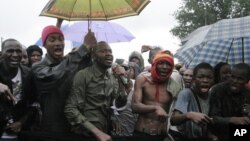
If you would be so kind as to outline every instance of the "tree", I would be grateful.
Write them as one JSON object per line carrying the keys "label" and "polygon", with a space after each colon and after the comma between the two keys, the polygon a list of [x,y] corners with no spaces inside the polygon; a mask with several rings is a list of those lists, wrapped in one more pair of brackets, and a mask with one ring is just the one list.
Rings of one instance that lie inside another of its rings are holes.
{"label": "tree", "polygon": [[175,36],[179,37],[180,39],[183,38],[193,31],[199,27],[206,25],[212,24],[218,21],[219,20],[227,18],[235,18],[250,15],[250,0],[183,0],[182,6],[174,13],[174,15],[178,23],[179,24],[169,31]]}

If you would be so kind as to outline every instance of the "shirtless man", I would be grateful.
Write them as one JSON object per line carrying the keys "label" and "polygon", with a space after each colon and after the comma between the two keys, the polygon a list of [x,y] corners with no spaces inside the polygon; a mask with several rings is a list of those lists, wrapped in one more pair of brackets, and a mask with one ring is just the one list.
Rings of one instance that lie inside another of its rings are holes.
{"label": "shirtless man", "polygon": [[173,58],[172,54],[168,51],[161,51],[155,55],[150,73],[144,73],[138,76],[135,82],[135,88],[133,96],[132,104],[132,108],[133,112],[138,113],[139,117],[135,127],[135,134],[160,135],[166,135],[167,119],[170,106],[174,96],[179,92],[181,88],[179,84],[173,80],[170,76],[173,70],[174,66]]}

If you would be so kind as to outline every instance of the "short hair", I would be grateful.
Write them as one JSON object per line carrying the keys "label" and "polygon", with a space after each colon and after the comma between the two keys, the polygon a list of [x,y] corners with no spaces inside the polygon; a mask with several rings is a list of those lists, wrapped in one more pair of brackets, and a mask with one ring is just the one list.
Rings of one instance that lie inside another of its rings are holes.
{"label": "short hair", "polygon": [[239,69],[246,72],[248,78],[248,82],[250,79],[250,66],[248,64],[244,63],[239,63],[234,65],[233,65],[232,69]]}
{"label": "short hair", "polygon": [[213,67],[208,63],[203,62],[199,64],[194,68],[193,73],[193,78],[196,77],[198,70],[203,69],[207,69],[212,71],[213,73]]}
{"label": "short hair", "polygon": [[[11,41],[15,41],[20,42],[18,40],[11,38],[4,40],[1,45],[1,46],[3,50],[1,51],[5,50],[5,46],[6,42]],[[20,47],[23,47],[21,45],[20,43]]]}

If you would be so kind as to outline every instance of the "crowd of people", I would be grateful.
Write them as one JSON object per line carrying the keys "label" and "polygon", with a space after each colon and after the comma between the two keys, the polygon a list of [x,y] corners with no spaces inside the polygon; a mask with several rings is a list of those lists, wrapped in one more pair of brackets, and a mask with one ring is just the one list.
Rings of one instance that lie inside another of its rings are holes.
{"label": "crowd of people", "polygon": [[[208,63],[202,62],[192,69],[179,64],[175,64],[173,54],[169,51],[157,46],[142,46],[141,52],[134,51],[128,57],[128,61],[118,58],[114,63],[112,50],[109,44],[104,41],[97,42],[93,33],[89,32],[84,38],[83,44],[64,56],[64,35],[58,27],[50,25],[45,27],[42,32],[42,43],[47,52],[44,58],[42,58],[43,52],[39,46],[32,45],[25,49],[17,39],[7,39],[2,42],[2,50],[0,58],[0,141],[20,141],[19,135],[24,131],[34,131],[65,135],[72,134],[79,134],[86,138],[90,137],[100,141],[111,141],[114,136],[127,136],[148,137],[157,136],[163,141],[229,141],[229,125],[250,125],[250,91],[249,87],[250,73],[250,64],[241,63],[233,65],[222,62],[213,67]],[[141,53],[149,51],[148,61],[151,66],[144,66],[144,60]]]}

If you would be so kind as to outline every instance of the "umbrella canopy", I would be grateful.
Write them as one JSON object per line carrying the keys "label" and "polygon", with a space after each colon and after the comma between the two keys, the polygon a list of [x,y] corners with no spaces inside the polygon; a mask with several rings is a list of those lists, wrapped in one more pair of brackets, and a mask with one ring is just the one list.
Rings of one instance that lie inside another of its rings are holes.
{"label": "umbrella canopy", "polygon": [[186,39],[186,43],[181,48],[177,50],[177,52],[174,56],[179,59],[179,61],[183,62],[187,68],[194,68],[198,64],[202,62],[206,62],[211,64],[213,66],[220,62],[226,62],[232,65],[239,63],[245,63],[250,64],[250,16],[240,18],[228,19],[221,20],[211,25],[199,28],[190,34]]}
{"label": "umbrella canopy", "polygon": [[[120,25],[116,23],[112,22],[104,21],[92,21],[91,28],[91,29],[94,33],[97,40],[98,41],[105,41],[109,43],[125,42],[129,42],[133,39],[135,38],[130,32]],[[75,42],[82,42],[84,37],[88,32],[88,22],[86,21],[80,21],[82,22],[77,22],[70,24],[68,24],[62,27],[62,30],[65,36],[65,39]]]}
{"label": "umbrella canopy", "polygon": [[[105,41],[109,43],[125,42],[129,42],[133,39],[135,38],[130,32],[120,25],[116,23],[112,22],[104,21],[93,21],[92,24],[92,30],[94,33],[97,40],[98,41]],[[71,41],[73,45],[73,46],[77,46],[81,44],[82,43],[85,36],[88,32],[88,22],[86,21],[79,21],[81,22],[76,22],[65,24],[61,27],[61,29],[64,34],[65,41],[66,40]],[[35,43],[38,45],[42,45],[42,43],[40,39]]]}
{"label": "umbrella canopy", "polygon": [[150,1],[148,0],[50,0],[47,4],[42,11],[40,15],[43,16],[53,17],[70,21],[83,20],[95,20],[110,20],[124,17],[138,15]]}

